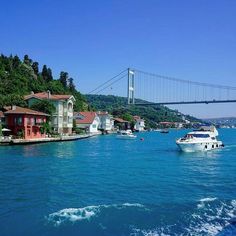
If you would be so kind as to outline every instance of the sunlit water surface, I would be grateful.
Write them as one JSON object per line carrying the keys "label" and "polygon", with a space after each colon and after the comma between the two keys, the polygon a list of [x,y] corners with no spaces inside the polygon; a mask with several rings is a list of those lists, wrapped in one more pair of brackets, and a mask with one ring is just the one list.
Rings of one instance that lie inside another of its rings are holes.
{"label": "sunlit water surface", "polygon": [[0,147],[0,236],[29,235],[99,235],[109,236],[178,235],[236,235],[236,129],[220,129],[220,137],[226,145],[225,149],[193,154],[179,152],[175,144],[175,139],[188,131],[172,131],[168,134],[161,134],[157,132],[139,133],[137,140],[120,140],[114,135],[96,137],[89,139],[70,142],[17,146]]}

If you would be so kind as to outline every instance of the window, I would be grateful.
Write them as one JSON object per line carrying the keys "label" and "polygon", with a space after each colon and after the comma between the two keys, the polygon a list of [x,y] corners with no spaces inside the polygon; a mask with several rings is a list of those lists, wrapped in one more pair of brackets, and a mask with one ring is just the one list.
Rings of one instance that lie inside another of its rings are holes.
{"label": "window", "polygon": [[68,103],[68,108],[69,112],[72,112],[73,108],[73,105],[70,103]]}
{"label": "window", "polygon": [[17,125],[22,125],[22,117],[21,116],[17,118]]}
{"label": "window", "polygon": [[31,124],[30,119],[31,118],[26,118],[27,124],[28,125],[30,125]]}
{"label": "window", "polygon": [[93,123],[92,128],[96,128],[97,127],[95,123],[94,125]]}
{"label": "window", "polygon": [[32,118],[31,122],[32,120],[32,125],[35,125],[36,123],[36,118]]}
{"label": "window", "polygon": [[201,138],[206,138],[210,137],[209,134],[193,134],[194,137]]}

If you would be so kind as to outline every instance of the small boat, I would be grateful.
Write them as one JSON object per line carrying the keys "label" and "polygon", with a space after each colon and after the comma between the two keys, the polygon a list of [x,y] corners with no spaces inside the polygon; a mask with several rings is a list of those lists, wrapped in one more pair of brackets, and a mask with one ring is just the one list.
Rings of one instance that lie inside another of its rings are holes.
{"label": "small boat", "polygon": [[163,129],[159,132],[161,133],[165,133],[163,134],[169,133],[169,130],[167,129]]}
{"label": "small boat", "polygon": [[161,132],[161,129],[155,129],[152,131],[157,132]]}
{"label": "small boat", "polygon": [[133,134],[131,130],[121,130],[117,136],[117,138],[122,139],[133,139],[137,137],[137,136]]}
{"label": "small boat", "polygon": [[207,150],[218,149],[224,147],[224,144],[220,141],[217,140],[218,132],[214,126],[203,126],[199,129],[188,133],[182,138],[177,139],[176,142],[177,146],[179,147],[181,151],[186,152],[209,151]]}

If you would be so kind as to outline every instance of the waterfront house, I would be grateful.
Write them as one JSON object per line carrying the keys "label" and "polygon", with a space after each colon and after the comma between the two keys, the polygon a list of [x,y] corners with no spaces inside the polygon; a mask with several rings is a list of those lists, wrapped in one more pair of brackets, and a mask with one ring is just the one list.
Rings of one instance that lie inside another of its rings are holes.
{"label": "waterfront house", "polygon": [[114,127],[118,130],[125,130],[130,129],[130,122],[127,121],[122,119],[123,118],[114,118]]}
{"label": "waterfront house", "polygon": [[135,120],[134,129],[136,131],[140,131],[138,132],[144,131],[145,127],[145,123],[144,119],[142,119],[138,116],[133,116],[134,122]]}
{"label": "waterfront house", "polygon": [[94,134],[99,133],[98,128],[100,121],[100,120],[96,112],[75,112],[74,114],[74,118],[76,122],[76,127],[84,130],[89,133]]}
{"label": "waterfront house", "polygon": [[46,91],[48,92],[34,93],[32,91],[30,95],[25,96],[25,99],[28,103],[29,107],[34,103],[37,101],[46,99],[52,103],[55,107],[56,111],[52,114],[51,124],[54,131],[61,134],[70,134],[72,133],[73,123],[73,105],[75,101],[75,100],[74,96],[70,95],[55,95],[50,93],[50,91]]}
{"label": "waterfront house", "polygon": [[99,118],[99,122],[100,120],[99,124],[98,129],[104,132],[111,132],[114,128],[114,121],[112,115],[111,115],[107,112],[103,112],[99,111],[98,110],[97,115]]}
{"label": "waterfront house", "polygon": [[44,113],[33,110],[32,109],[24,108],[17,106],[13,106],[11,107],[6,107],[7,112],[4,112],[5,117],[6,121],[6,126],[11,130],[11,134],[18,137],[25,139],[36,139],[45,138],[45,134],[43,129],[42,128],[42,124],[46,122],[46,118],[50,115]]}

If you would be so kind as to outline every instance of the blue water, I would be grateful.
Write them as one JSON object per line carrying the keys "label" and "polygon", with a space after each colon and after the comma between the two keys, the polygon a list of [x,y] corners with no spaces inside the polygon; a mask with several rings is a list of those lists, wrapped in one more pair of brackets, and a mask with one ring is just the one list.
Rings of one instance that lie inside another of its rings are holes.
{"label": "blue water", "polygon": [[[113,135],[96,137],[89,139],[70,142],[41,144],[33,145],[0,147],[0,236],[29,235],[92,235],[118,236],[169,235],[236,235],[236,130],[230,129],[220,129],[220,136],[226,145],[225,149],[212,151],[205,153],[185,154],[178,151],[174,141],[177,137],[181,137],[187,131],[172,131],[168,134],[161,134],[157,132],[139,133],[137,140],[119,140]],[[144,141],[139,140],[142,136]]]}

